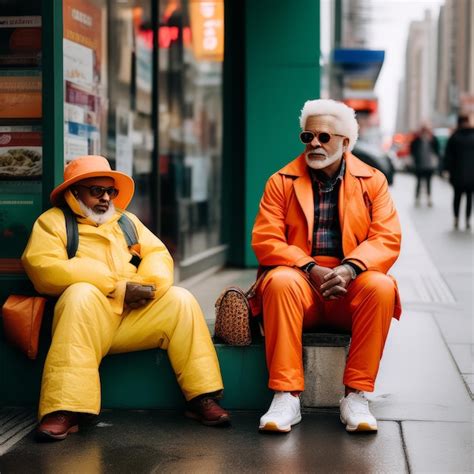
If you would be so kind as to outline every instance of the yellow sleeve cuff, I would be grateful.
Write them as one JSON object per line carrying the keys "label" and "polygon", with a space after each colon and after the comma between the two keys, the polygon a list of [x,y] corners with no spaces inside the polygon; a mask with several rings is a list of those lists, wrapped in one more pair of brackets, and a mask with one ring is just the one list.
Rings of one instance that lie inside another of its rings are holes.
{"label": "yellow sleeve cuff", "polygon": [[108,297],[112,310],[116,314],[122,314],[124,310],[124,306],[125,302],[124,303],[127,282],[125,280],[117,283],[114,291],[108,295]]}

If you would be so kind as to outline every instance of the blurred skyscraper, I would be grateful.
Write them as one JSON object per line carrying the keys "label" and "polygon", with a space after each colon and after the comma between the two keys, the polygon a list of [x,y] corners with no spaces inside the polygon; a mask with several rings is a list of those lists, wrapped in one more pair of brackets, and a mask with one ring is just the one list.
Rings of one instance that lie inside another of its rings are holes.
{"label": "blurred skyscraper", "polygon": [[455,120],[455,116],[459,113],[469,113],[474,121],[474,0],[446,0],[445,4],[441,9],[439,20],[438,63],[437,71],[436,110],[436,117],[438,121],[453,125]]}
{"label": "blurred skyscraper", "polygon": [[398,132],[410,132],[418,129],[423,122],[429,122],[436,127],[454,126],[456,117],[460,113],[470,114],[474,124],[474,0],[447,0],[441,8],[437,26],[427,10],[424,20],[411,22],[406,50],[405,80],[401,85],[399,92],[399,107],[396,128]]}
{"label": "blurred skyscraper", "polygon": [[430,11],[426,10],[424,20],[411,22],[406,45],[405,80],[401,85],[399,92],[400,114],[397,118],[397,132],[409,132],[417,129],[424,123],[430,123],[432,119],[434,110],[434,102],[436,83],[436,27]]}

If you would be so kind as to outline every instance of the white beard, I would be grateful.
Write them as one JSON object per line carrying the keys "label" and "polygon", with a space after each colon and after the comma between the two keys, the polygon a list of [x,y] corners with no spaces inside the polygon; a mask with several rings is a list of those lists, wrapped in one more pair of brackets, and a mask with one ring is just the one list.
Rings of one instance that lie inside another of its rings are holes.
{"label": "white beard", "polygon": [[115,213],[115,209],[114,204],[110,202],[108,210],[105,212],[100,214],[95,212],[90,208],[84,204],[81,200],[77,198],[77,200],[84,215],[98,225],[103,224],[110,220]]}
{"label": "white beard", "polygon": [[319,155],[317,159],[315,158],[311,158],[312,152],[305,153],[305,157],[307,165],[311,168],[317,170],[323,169],[329,166],[339,160],[342,154],[340,151],[338,151],[332,155],[328,156],[326,155],[325,159],[320,159]]}

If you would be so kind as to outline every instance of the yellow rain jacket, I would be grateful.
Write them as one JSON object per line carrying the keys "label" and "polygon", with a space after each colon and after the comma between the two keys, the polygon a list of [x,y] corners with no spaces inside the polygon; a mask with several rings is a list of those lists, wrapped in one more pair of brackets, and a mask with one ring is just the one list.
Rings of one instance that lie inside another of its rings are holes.
{"label": "yellow rain jacket", "polygon": [[[138,268],[130,263],[132,257],[118,221],[123,211],[118,210],[108,222],[98,225],[82,215],[78,204],[70,191],[66,191],[65,199],[76,214],[83,216],[78,218],[79,244],[75,257],[68,259],[66,247],[66,231],[64,213],[58,208],[52,208],[41,215],[36,222],[22,258],[25,270],[39,293],[59,297],[55,306],[52,343],[44,366],[39,411],[39,419],[49,413],[60,410],[97,414],[100,410],[100,384],[98,368],[105,354],[157,348],[166,349],[178,382],[187,401],[201,394],[218,391],[223,388],[217,357],[199,304],[187,290],[173,286],[173,261],[164,244],[143,225],[135,215],[126,212],[137,228],[141,261]],[[130,309],[124,302],[126,285],[128,281],[156,285],[155,298],[140,309]]]}
{"label": "yellow rain jacket", "polygon": [[[58,208],[54,207],[42,214],[34,225],[31,236],[22,258],[23,265],[36,290],[40,293],[52,296],[59,296],[71,285],[78,282],[87,282],[97,287],[109,300],[114,312],[120,315],[123,311],[126,282],[131,281],[143,284],[154,284],[156,289],[156,298],[159,299],[173,284],[173,260],[163,243],[141,223],[137,217],[130,213],[126,213],[136,226],[140,247],[139,251],[142,259],[138,269],[129,262],[132,256],[127,247],[123,232],[118,223],[122,211],[117,211],[110,221],[99,225],[84,217],[78,217],[79,245],[75,258],[68,259],[66,248],[67,240],[64,213]],[[77,201],[68,190],[65,198],[76,215],[83,216]]]}

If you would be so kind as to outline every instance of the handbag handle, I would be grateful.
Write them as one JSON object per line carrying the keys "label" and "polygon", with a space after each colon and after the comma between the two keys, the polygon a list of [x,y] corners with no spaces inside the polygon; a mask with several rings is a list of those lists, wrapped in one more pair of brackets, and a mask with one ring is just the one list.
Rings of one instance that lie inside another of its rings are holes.
{"label": "handbag handle", "polygon": [[263,271],[260,275],[247,291],[245,292],[245,296],[249,299],[254,297],[257,288],[260,283],[271,269],[266,269],[268,270]]}

